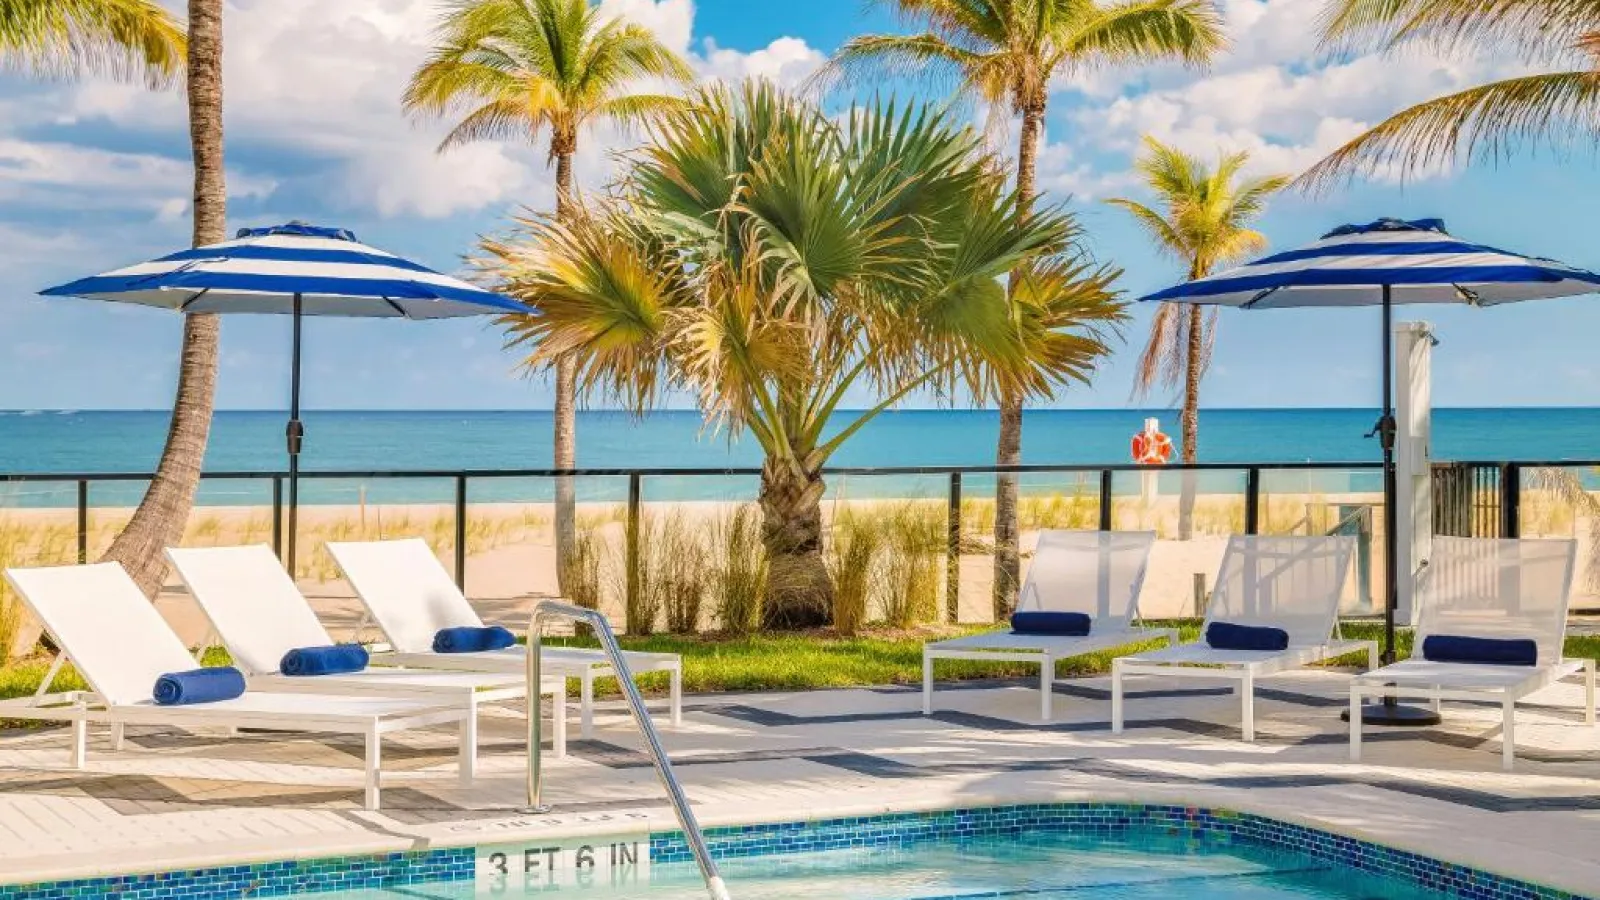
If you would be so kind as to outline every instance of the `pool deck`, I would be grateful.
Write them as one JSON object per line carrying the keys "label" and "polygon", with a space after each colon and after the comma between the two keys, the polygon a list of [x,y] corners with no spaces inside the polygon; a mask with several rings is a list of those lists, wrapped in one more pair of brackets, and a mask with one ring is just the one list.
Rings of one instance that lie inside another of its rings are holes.
{"label": "pool deck", "polygon": [[[1134,684],[1125,735],[1111,735],[1106,678],[1058,683],[1054,724],[1037,724],[1037,693],[1023,682],[952,685],[939,693],[936,715],[923,717],[917,690],[903,687],[686,697],[684,725],[662,733],[702,825],[784,821],[896,811],[1044,802],[1141,802],[1227,808],[1317,827],[1585,895],[1600,895],[1600,731],[1582,725],[1580,684],[1561,683],[1533,697],[1519,713],[1517,772],[1500,771],[1497,708],[1453,704],[1441,729],[1368,731],[1364,763],[1347,762],[1344,674],[1317,670],[1267,679],[1257,696],[1258,743],[1239,740],[1237,702],[1226,687],[1148,678]],[[397,851],[622,830],[671,830],[676,825],[631,722],[616,704],[603,705],[592,740],[574,738],[568,758],[548,761],[545,799],[556,807],[548,816],[520,815],[524,794],[523,716],[516,708],[498,709],[482,730],[480,777],[470,789],[457,784],[453,731],[406,733],[385,741],[383,811],[361,810],[361,741],[317,736],[185,734],[130,727],[125,749],[112,753],[104,730],[92,730],[88,769],[68,770],[64,729],[0,732],[0,885],[256,861]]]}

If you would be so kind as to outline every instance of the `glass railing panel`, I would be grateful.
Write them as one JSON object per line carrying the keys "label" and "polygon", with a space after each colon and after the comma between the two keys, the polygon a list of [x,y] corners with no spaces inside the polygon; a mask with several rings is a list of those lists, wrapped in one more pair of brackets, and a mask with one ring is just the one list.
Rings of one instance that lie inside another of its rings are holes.
{"label": "glass railing panel", "polygon": [[571,476],[575,507],[571,548],[565,573],[558,564],[556,525],[557,479],[550,477],[483,477],[468,479],[465,557],[466,591],[486,619],[509,625],[524,622],[530,598],[559,598],[604,611],[619,627],[622,621],[625,573],[622,563],[628,492],[627,476]]}
{"label": "glass railing panel", "polygon": [[1342,615],[1371,615],[1381,613],[1384,594],[1384,503],[1381,472],[1378,468],[1344,469],[1308,469],[1263,469],[1260,476],[1259,531],[1263,534],[1290,535],[1344,535],[1356,539],[1355,562],[1340,605]]}
{"label": "glass railing panel", "polygon": [[640,524],[636,547],[635,589],[630,596],[623,584],[624,627],[631,634],[662,632],[689,634],[705,631],[750,632],[758,629],[766,574],[758,475],[648,475],[641,479]]}
{"label": "glass railing panel", "polygon": [[[979,599],[978,592],[959,581],[948,585],[949,509],[949,477],[941,474],[851,475],[830,475],[821,507],[824,525],[824,560],[829,569],[835,594],[834,624],[846,630],[859,623],[903,628],[948,620],[951,589],[965,614],[967,604]],[[971,570],[963,556],[961,573]]]}
{"label": "glass railing panel", "polygon": [[1577,558],[1570,608],[1573,612],[1600,612],[1600,468],[1587,466],[1567,466],[1556,468],[1525,468],[1520,470],[1520,494],[1517,512],[1520,536],[1532,538],[1564,538],[1577,540]]}
{"label": "glass railing panel", "polygon": [[[27,481],[23,482],[0,482],[0,568],[71,564],[78,561],[77,482]],[[8,658],[34,656],[38,651],[40,629],[21,601],[4,581],[0,578],[0,665]]]}
{"label": "glass railing panel", "polygon": [[1112,473],[1112,528],[1119,531],[1155,531],[1157,538],[1141,593],[1140,612],[1144,618],[1163,619],[1203,615],[1206,599],[1220,565],[1229,535],[1245,531],[1246,472],[1242,469],[1200,470],[1149,469]]}

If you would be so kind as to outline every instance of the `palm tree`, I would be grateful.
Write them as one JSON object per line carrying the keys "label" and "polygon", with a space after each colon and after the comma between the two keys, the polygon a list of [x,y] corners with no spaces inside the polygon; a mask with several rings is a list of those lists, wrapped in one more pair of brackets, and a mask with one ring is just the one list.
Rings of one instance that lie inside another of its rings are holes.
{"label": "palm tree", "polygon": [[[642,412],[670,389],[692,393],[710,423],[753,438],[764,452],[759,500],[769,572],[762,618],[767,628],[826,625],[834,590],[822,556],[822,469],[834,453],[872,418],[919,389],[1041,397],[1063,382],[1087,379],[1107,347],[1100,332],[1124,315],[1111,285],[1119,273],[1086,259],[1072,218],[1052,208],[1024,217],[972,130],[955,125],[947,113],[885,105],[853,109],[836,118],[765,83],[700,91],[689,105],[666,115],[621,184],[618,196],[586,215],[524,222],[517,238],[487,244],[488,263],[512,293],[538,310],[522,322],[517,338],[533,346],[534,361],[572,355],[584,392],[606,392]],[[865,412],[845,413],[838,407],[852,389],[869,390],[878,400]],[[1001,276],[1023,270],[1008,299]]]}
{"label": "palm tree", "polygon": [[1299,186],[1316,189],[1350,176],[1393,170],[1403,175],[1469,160],[1498,160],[1523,147],[1542,143],[1559,147],[1600,137],[1600,6],[1586,0],[1334,0],[1325,11],[1322,28],[1324,43],[1334,50],[1352,51],[1376,48],[1389,51],[1416,44],[1457,52],[1475,44],[1494,49],[1512,47],[1542,72],[1496,81],[1420,103],[1399,112],[1338,149],[1295,180]]}
{"label": "palm tree", "polygon": [[[405,110],[413,116],[436,117],[460,115],[460,121],[439,146],[440,153],[460,144],[481,140],[534,140],[549,132],[549,157],[556,169],[556,218],[565,219],[575,210],[572,165],[583,127],[603,120],[628,125],[643,123],[680,102],[676,97],[639,91],[639,81],[650,78],[685,84],[693,78],[689,65],[642,26],[603,16],[588,0],[451,0],[437,27],[437,48],[413,76],[402,99]],[[575,402],[575,362],[555,357],[554,467],[568,470],[576,465]],[[571,479],[557,480],[556,525],[558,571],[564,584],[575,533],[575,494]]]}
{"label": "palm tree", "polygon": [[[1189,280],[1206,277],[1221,265],[1256,254],[1266,247],[1266,237],[1248,226],[1261,213],[1268,198],[1288,184],[1288,177],[1276,175],[1236,181],[1249,156],[1242,152],[1221,156],[1215,168],[1151,137],[1145,137],[1145,150],[1135,167],[1158,202],[1159,210],[1130,199],[1113,198],[1106,201],[1129,211],[1161,252],[1183,263]],[[1162,303],[1158,306],[1136,375],[1135,396],[1144,396],[1158,383],[1183,388],[1181,457],[1185,464],[1197,463],[1200,382],[1209,364],[1216,316],[1204,314],[1199,304]],[[1195,491],[1192,477],[1186,477],[1180,504],[1179,530],[1181,540],[1191,538]]]}
{"label": "palm tree", "polygon": [[[840,48],[820,77],[824,80],[884,74],[911,76],[926,74],[953,76],[965,93],[989,105],[992,111],[1008,110],[1021,118],[1016,174],[1016,199],[1021,216],[1029,215],[1036,201],[1036,156],[1053,77],[1099,66],[1140,64],[1172,59],[1203,65],[1225,46],[1220,14],[1211,0],[1123,0],[1119,3],[1090,0],[892,0],[907,21],[926,30],[912,35],[867,35],[853,38]],[[997,478],[995,541],[994,613],[998,622],[1013,610],[1020,581],[1015,476]],[[996,465],[1007,466],[1021,463],[1022,396],[1001,393]]]}
{"label": "palm tree", "polygon": [[111,75],[126,80],[141,78],[155,85],[170,83],[181,69],[186,51],[183,27],[155,0],[0,0],[0,58],[6,63],[47,77],[88,72]]}
{"label": "palm tree", "polygon": [[[220,70],[213,65],[221,32],[209,27],[220,22],[220,0],[195,0],[190,9],[190,38],[186,40],[183,28],[154,0],[0,0],[0,58],[49,77],[87,71],[127,79],[141,79],[155,87],[172,82],[184,62],[187,51],[192,123],[197,104],[220,132],[220,108],[206,112],[207,78],[220,90]],[[162,549],[178,539],[190,513],[209,430],[215,380],[218,330],[213,316],[186,316],[177,396],[166,445],[150,487],[125,529],[117,537],[104,558],[121,562],[148,596],[156,593],[165,572]],[[222,239],[220,135],[215,137],[215,156],[200,154],[200,138],[212,144],[211,135],[196,129],[196,244]],[[213,174],[217,189],[209,190]],[[209,226],[201,231],[202,215]],[[202,200],[202,181],[208,186]]]}

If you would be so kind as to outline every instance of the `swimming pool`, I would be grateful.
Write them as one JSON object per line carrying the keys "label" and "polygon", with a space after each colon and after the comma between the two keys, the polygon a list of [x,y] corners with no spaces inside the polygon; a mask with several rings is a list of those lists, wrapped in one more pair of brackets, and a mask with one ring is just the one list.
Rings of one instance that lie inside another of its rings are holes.
{"label": "swimming pool", "polygon": [[[1299,824],[1226,810],[1146,804],[1053,803],[875,815],[802,822],[707,828],[706,838],[735,900],[773,900],[811,897],[850,900],[966,900],[979,897],[1036,900],[1165,900],[1268,900],[1586,900],[1585,894],[1545,887]],[[563,837],[528,837],[550,829],[540,820],[486,820],[459,836],[463,845],[360,856],[264,862],[39,884],[0,885],[0,900],[44,900],[112,896],[125,900],[220,900],[244,897],[291,896],[315,900],[455,900],[546,896],[683,900],[706,896],[682,833],[633,833],[627,813]]]}
{"label": "swimming pool", "polygon": [[[1298,853],[1221,845],[1151,834],[1098,837],[1027,831],[1017,835],[919,842],[897,847],[860,847],[730,859],[720,865],[734,900],[791,900],[808,897],[850,900],[951,900],[955,898],[1027,898],[1031,900],[1170,900],[1367,900],[1434,900],[1447,896],[1393,879],[1361,873]],[[706,894],[695,864],[683,861],[655,865],[637,877],[627,873],[615,878],[603,870],[582,889],[541,874],[489,883],[439,882],[315,895],[320,900],[462,900],[481,896],[532,897],[549,895],[660,900],[703,900]]]}

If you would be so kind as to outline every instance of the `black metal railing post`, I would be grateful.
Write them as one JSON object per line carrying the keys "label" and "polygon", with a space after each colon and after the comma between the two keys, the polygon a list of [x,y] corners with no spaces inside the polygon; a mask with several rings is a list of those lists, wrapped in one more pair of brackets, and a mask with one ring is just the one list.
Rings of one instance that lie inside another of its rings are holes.
{"label": "black metal railing post", "polygon": [[1260,495],[1261,470],[1257,467],[1248,467],[1246,471],[1244,521],[1244,534],[1249,535],[1255,535],[1259,533]]}
{"label": "black metal railing post", "polygon": [[948,621],[952,624],[959,622],[961,544],[962,540],[962,481],[960,473],[950,473],[949,480],[947,535],[946,602]]}
{"label": "black metal railing post", "polygon": [[1500,535],[1504,538],[1520,538],[1520,528],[1521,466],[1513,461],[1503,464],[1500,474]]}
{"label": "black metal railing post", "polygon": [[1101,469],[1099,475],[1099,531],[1113,531],[1113,471],[1109,469]]}
{"label": "black metal railing post", "polygon": [[77,559],[79,564],[87,563],[88,559],[88,481],[84,479],[78,479],[76,487]]}
{"label": "black metal railing post", "polygon": [[466,582],[467,534],[467,476],[459,475],[455,478],[454,531],[454,552],[455,574],[457,586],[464,591]]}
{"label": "black metal railing post", "polygon": [[272,543],[275,555],[282,559],[284,549],[283,544],[283,480],[281,476],[272,476]]}
{"label": "black metal railing post", "polygon": [[636,472],[629,475],[628,486],[626,535],[625,540],[626,603],[629,611],[637,607],[641,585],[641,566],[640,553],[641,533],[642,477]]}

